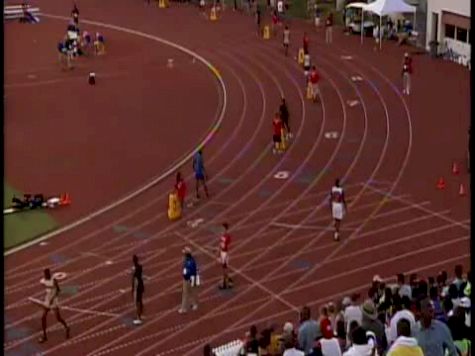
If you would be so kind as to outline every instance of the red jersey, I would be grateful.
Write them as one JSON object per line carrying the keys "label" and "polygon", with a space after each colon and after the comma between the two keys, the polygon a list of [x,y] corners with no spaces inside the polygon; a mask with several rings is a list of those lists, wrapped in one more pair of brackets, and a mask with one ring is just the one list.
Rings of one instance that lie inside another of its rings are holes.
{"label": "red jersey", "polygon": [[273,120],[273,123],[274,135],[276,135],[280,136],[281,134],[282,126],[282,122],[279,120]]}
{"label": "red jersey", "polygon": [[220,250],[224,252],[228,252],[230,243],[231,242],[231,238],[229,234],[225,233],[220,238]]}
{"label": "red jersey", "polygon": [[175,188],[177,191],[178,197],[182,200],[185,198],[186,194],[186,185],[184,181],[185,180],[180,180],[182,181],[177,182],[175,186]]}
{"label": "red jersey", "polygon": [[408,57],[405,57],[404,59],[403,68],[403,72],[408,72],[406,73],[412,74],[412,58]]}
{"label": "red jersey", "polygon": [[330,320],[327,316],[320,321],[320,329],[323,336],[327,338],[332,338],[333,336],[333,332]]}
{"label": "red jersey", "polygon": [[317,84],[320,78],[319,77],[318,73],[316,71],[312,71],[310,75],[310,82],[313,84]]}

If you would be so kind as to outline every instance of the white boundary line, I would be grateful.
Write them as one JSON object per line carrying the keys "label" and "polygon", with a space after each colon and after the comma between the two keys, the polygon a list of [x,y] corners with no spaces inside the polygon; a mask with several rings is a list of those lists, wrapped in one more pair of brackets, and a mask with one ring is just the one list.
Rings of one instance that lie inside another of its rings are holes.
{"label": "white boundary line", "polygon": [[[101,22],[81,19],[81,22],[94,26],[98,26],[134,35],[167,45],[191,56],[197,59],[205,65],[214,75],[217,79],[223,91],[223,107],[216,123],[203,141],[198,144],[196,148],[182,159],[159,176],[155,178],[150,182],[146,184],[122,198],[94,212],[89,214],[70,224],[53,231],[36,239],[4,252],[4,256],[8,256],[37,244],[42,241],[46,240],[77,227],[117,207],[141,194],[165,179],[176,171],[190,160],[199,148],[207,144],[212,138],[218,129],[224,119],[227,103],[227,91],[223,80],[218,70],[209,62],[198,54],[182,46],[168,40],[139,31],[130,29]],[[69,20],[69,17],[41,13],[43,17],[61,20]]]}
{"label": "white boundary line", "polygon": [[119,316],[119,314],[106,312],[97,311],[93,310],[83,309],[65,306],[62,306],[61,309],[67,310],[80,313],[96,315],[97,316],[102,316],[115,317]]}

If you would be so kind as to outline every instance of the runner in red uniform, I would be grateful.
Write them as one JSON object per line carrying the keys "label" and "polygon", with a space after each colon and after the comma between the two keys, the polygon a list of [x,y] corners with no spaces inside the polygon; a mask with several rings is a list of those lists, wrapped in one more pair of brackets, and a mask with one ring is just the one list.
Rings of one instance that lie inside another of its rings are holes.
{"label": "runner in red uniform", "polygon": [[229,226],[227,223],[223,223],[224,231],[220,238],[219,247],[219,261],[222,266],[223,274],[223,281],[221,285],[220,283],[219,289],[225,289],[232,288],[233,282],[231,278],[228,273],[227,269],[229,260],[229,248],[231,241],[231,237],[228,232]]}
{"label": "runner in red uniform", "polygon": [[273,152],[274,154],[282,152],[281,151],[281,144],[282,126],[282,121],[280,117],[279,113],[276,113],[273,120],[273,141],[274,145]]}
{"label": "runner in red uniform", "polygon": [[309,41],[309,40],[308,36],[306,32],[304,32],[303,41],[303,47],[304,53],[308,53]]}
{"label": "runner in red uniform", "polygon": [[182,211],[183,210],[185,201],[186,193],[187,190],[185,182],[180,172],[178,172],[176,176],[176,181],[175,188],[177,192],[181,207]]}
{"label": "runner in red uniform", "polygon": [[320,77],[317,71],[315,66],[313,66],[311,71],[309,80],[312,87],[312,91],[313,101],[315,102],[317,101],[317,97],[320,93],[318,83],[320,79]]}

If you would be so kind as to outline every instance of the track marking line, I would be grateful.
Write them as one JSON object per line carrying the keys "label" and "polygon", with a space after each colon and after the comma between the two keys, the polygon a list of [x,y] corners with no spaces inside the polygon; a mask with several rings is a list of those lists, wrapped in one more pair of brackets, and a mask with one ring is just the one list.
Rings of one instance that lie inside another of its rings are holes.
{"label": "track marking line", "polygon": [[[456,224],[465,229],[470,230],[470,225],[463,224],[455,220],[423,207],[418,204],[408,201],[405,199],[394,197],[393,199],[397,200],[401,202],[409,205],[417,209],[421,210],[434,216],[449,222]],[[383,191],[370,185],[365,184],[366,187],[384,196],[387,194]]]}
{"label": "track marking line", "polygon": [[93,310],[83,309],[73,307],[65,306],[61,306],[61,309],[67,310],[80,313],[89,314],[100,316],[114,317],[118,317],[120,315],[118,314],[106,312],[97,311]]}

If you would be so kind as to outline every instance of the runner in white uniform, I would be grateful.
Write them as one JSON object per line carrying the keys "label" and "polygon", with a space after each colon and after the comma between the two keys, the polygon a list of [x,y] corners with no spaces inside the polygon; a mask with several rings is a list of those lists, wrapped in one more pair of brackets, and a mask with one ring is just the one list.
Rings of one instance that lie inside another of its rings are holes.
{"label": "runner in white uniform", "polygon": [[43,336],[39,340],[40,343],[47,341],[46,331],[47,327],[47,318],[48,312],[52,309],[54,310],[57,321],[61,323],[64,327],[66,331],[66,338],[69,338],[70,334],[70,330],[68,326],[60,314],[58,299],[59,294],[60,290],[57,280],[51,276],[51,273],[49,269],[44,269],[44,278],[40,282],[45,288],[45,296],[44,303],[40,303],[43,308],[42,322],[42,326]]}
{"label": "runner in white uniform", "polygon": [[340,185],[339,179],[336,179],[335,184],[331,189],[330,200],[332,215],[334,222],[335,230],[334,234],[334,238],[337,242],[339,239],[339,232],[341,221],[347,208],[343,189]]}

